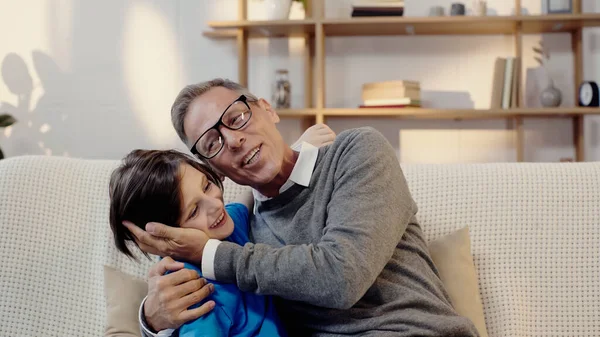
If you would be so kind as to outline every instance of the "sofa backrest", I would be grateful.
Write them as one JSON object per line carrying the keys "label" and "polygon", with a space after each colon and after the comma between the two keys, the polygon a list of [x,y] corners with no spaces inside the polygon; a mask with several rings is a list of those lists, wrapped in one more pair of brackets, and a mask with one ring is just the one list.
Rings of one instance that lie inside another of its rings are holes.
{"label": "sofa backrest", "polygon": [[419,207],[418,217],[428,241],[465,226],[469,226],[474,261],[477,272],[489,336],[600,336],[600,163],[504,163],[497,164],[405,165],[404,170],[411,192]]}
{"label": "sofa backrest", "polygon": [[[0,257],[0,336],[101,336],[104,332],[106,313],[103,282],[103,265],[111,266],[137,277],[147,280],[147,270],[157,259],[149,260],[137,253],[139,263],[133,261],[117,251],[112,240],[112,233],[108,225],[109,207],[108,187],[110,174],[120,162],[109,160],[85,160],[56,157],[25,156],[0,160]],[[241,186],[231,186],[224,196],[227,201],[242,190]]]}
{"label": "sofa backrest", "polygon": [[[403,165],[414,198],[419,206],[418,216],[428,241],[465,226],[470,227],[474,260],[477,269],[489,336],[516,336],[549,335],[557,336],[598,335],[600,317],[600,163],[579,163],[575,164],[479,164],[457,165]],[[23,156],[0,161],[0,295],[0,336],[98,336],[102,334],[106,318],[103,288],[103,265],[106,264],[145,279],[148,267],[153,263],[140,256],[139,264],[119,254],[114,247],[108,223],[108,182],[111,171],[118,165],[118,161],[85,160],[54,157]],[[230,200],[244,188],[226,180],[225,199]]]}

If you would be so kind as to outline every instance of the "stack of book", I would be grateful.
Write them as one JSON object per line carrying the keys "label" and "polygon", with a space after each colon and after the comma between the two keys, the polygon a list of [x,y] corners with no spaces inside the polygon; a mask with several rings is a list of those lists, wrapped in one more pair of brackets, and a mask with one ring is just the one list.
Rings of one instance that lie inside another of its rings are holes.
{"label": "stack of book", "polygon": [[402,16],[404,11],[404,0],[354,0],[353,6],[352,17],[361,17],[384,16]]}
{"label": "stack of book", "polygon": [[492,94],[490,108],[495,109],[499,108],[504,109],[514,108],[518,107],[518,94],[519,90],[518,85],[518,80],[520,64],[520,58],[510,57],[508,58],[497,58],[495,62],[492,89]]}
{"label": "stack of book", "polygon": [[362,86],[362,100],[363,102],[360,108],[391,108],[414,107],[420,107],[421,105],[420,83],[416,81],[399,80],[397,81],[390,81],[367,83]]}

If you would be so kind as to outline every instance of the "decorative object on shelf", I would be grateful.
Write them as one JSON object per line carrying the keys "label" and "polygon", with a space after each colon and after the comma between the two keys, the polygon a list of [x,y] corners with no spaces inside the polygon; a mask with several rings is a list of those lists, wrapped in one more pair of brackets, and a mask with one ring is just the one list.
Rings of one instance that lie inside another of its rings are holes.
{"label": "decorative object on shelf", "polygon": [[550,59],[550,54],[544,46],[541,40],[538,45],[533,47],[534,54],[535,54],[534,58],[545,70],[548,77],[548,86],[541,92],[540,97],[540,101],[543,107],[557,107],[561,104],[562,100],[562,93],[555,87],[554,82],[548,70],[545,65]]}
{"label": "decorative object on shelf", "polygon": [[404,0],[355,0],[352,7],[351,17],[362,17],[385,16],[403,16],[404,12]]}
{"label": "decorative object on shelf", "polygon": [[487,14],[487,1],[483,0],[474,0],[473,5],[473,9],[474,15],[481,16],[486,16]]}
{"label": "decorative object on shelf", "polygon": [[465,15],[466,9],[464,4],[460,3],[453,3],[451,6],[450,15],[453,16],[460,16]]}
{"label": "decorative object on shelf", "polygon": [[557,89],[554,85],[554,81],[549,77],[549,85],[541,92],[540,99],[542,106],[547,107],[557,107],[561,105],[562,99],[562,95],[561,91]]}
{"label": "decorative object on shelf", "polygon": [[[572,0],[541,0],[543,1],[542,5],[544,13],[551,14],[557,14],[572,13]],[[544,9],[545,6],[545,11]]]}
{"label": "decorative object on shelf", "polygon": [[264,6],[266,13],[266,20],[284,20],[288,19],[292,2],[292,0],[264,0]]}
{"label": "decorative object on shelf", "polygon": [[305,1],[295,0],[293,0],[291,5],[289,14],[288,19],[291,20],[302,20],[306,19],[306,6]]}
{"label": "decorative object on shelf", "polygon": [[[1,114],[0,117],[0,128],[3,128],[8,127],[12,125],[16,122],[16,119],[11,116],[7,114]],[[1,149],[0,150],[0,159],[4,159],[4,155]]]}
{"label": "decorative object on shelf", "polygon": [[579,101],[578,99],[579,106],[586,107],[600,107],[600,94],[599,87],[597,83],[593,81],[584,81],[579,88]]}
{"label": "decorative object on shelf", "polygon": [[433,6],[430,8],[429,15],[430,16],[444,16],[445,14],[445,12],[444,7],[440,6]]}
{"label": "decorative object on shelf", "polygon": [[274,85],[273,90],[273,103],[275,104],[275,108],[282,109],[286,109],[290,108],[291,102],[291,85],[288,78],[288,71],[284,69],[277,69],[276,72]]}

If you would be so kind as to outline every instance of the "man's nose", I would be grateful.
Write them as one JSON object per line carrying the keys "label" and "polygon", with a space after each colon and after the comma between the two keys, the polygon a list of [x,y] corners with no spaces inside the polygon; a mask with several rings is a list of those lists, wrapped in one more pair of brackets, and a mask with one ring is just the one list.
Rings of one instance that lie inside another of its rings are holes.
{"label": "man's nose", "polygon": [[227,148],[232,151],[235,151],[241,147],[245,141],[245,137],[243,133],[238,130],[232,130],[225,128],[221,128],[221,132],[224,138]]}

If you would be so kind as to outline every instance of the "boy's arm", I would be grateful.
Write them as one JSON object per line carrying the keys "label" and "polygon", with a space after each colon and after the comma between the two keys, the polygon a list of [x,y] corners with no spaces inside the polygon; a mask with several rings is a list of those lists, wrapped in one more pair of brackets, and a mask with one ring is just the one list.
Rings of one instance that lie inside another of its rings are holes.
{"label": "boy's arm", "polygon": [[[210,312],[192,321],[183,324],[179,329],[179,337],[224,337],[230,335],[230,330],[233,325],[231,317],[231,313],[227,313],[228,308],[216,298],[217,294],[206,299],[201,303],[195,304],[192,308],[198,307],[200,305],[205,301],[212,299],[215,300],[215,308]],[[185,268],[195,270],[200,274],[200,269],[193,265],[185,263]],[[220,289],[218,284],[213,284],[216,287],[215,292],[220,290],[226,293],[227,289]],[[223,296],[224,294],[218,294]]]}
{"label": "boy's arm", "polygon": [[294,149],[299,146],[302,142],[306,142],[315,146],[320,147],[331,144],[336,139],[336,134],[325,124],[317,124],[308,128],[292,146],[291,144],[291,148]]}

